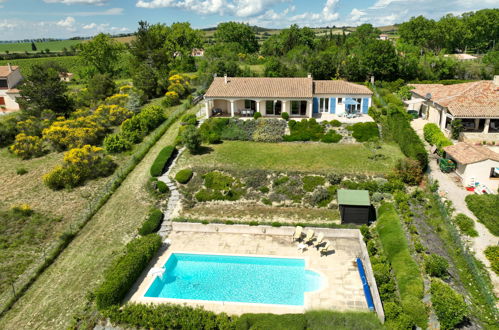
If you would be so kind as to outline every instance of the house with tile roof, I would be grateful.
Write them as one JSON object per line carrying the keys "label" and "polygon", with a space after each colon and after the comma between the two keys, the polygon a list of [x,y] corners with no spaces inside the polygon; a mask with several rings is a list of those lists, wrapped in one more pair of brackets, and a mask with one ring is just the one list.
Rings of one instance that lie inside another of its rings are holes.
{"label": "house with tile roof", "polygon": [[444,133],[450,134],[452,120],[459,119],[462,121],[463,127],[460,140],[482,142],[482,141],[499,142],[499,76],[496,76],[493,81],[478,81],[451,85],[433,84],[413,84],[412,99],[408,102],[411,110],[419,111],[423,118],[438,125]]}
{"label": "house with tile roof", "polygon": [[446,154],[446,158],[453,160],[456,164],[456,173],[461,179],[464,186],[471,186],[475,187],[481,184],[486,186],[493,192],[497,192],[499,187],[499,153],[493,151],[485,146],[462,142],[449,146],[443,148]]}
{"label": "house with tile roof", "polygon": [[0,112],[6,112],[15,111],[19,110],[19,105],[15,99],[20,96],[19,91],[16,87],[22,80],[22,76],[18,66],[13,66],[9,64],[6,66],[0,66]]}
{"label": "house with tile roof", "polygon": [[289,114],[290,118],[315,118],[319,120],[327,120],[356,117],[371,118],[367,115],[371,102],[372,91],[365,86],[339,80],[313,80],[311,76],[304,78],[266,78],[244,77],[226,77],[215,77],[212,83],[204,95],[207,117],[217,116],[236,117],[252,116],[255,112],[259,112],[265,117],[280,117],[285,112]]}

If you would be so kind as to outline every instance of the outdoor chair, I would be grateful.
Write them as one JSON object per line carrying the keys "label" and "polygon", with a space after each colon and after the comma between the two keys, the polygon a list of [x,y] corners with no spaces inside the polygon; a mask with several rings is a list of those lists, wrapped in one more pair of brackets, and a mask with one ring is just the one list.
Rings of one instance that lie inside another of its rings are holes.
{"label": "outdoor chair", "polygon": [[323,248],[322,246],[319,250],[321,257],[325,255],[327,255],[327,253],[328,253],[331,246],[331,244],[328,240]]}
{"label": "outdoor chair", "polygon": [[303,232],[303,227],[299,226],[298,225],[295,229],[295,231],[292,238],[294,242],[295,241],[300,240],[302,238]]}
{"label": "outdoor chair", "polygon": [[306,244],[312,243],[313,239],[314,241],[315,235],[314,231],[309,229],[307,232],[306,236],[303,241]]}
{"label": "outdoor chair", "polygon": [[317,238],[314,244],[314,248],[315,246],[318,250],[320,246],[324,241],[324,235],[323,233],[319,233]]}

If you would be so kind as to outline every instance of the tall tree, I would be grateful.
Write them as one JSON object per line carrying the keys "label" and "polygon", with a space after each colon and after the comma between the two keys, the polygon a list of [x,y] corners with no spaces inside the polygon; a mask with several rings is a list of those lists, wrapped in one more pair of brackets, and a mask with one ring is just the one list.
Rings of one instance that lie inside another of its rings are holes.
{"label": "tall tree", "polygon": [[81,62],[86,66],[85,71],[86,75],[90,77],[96,74],[107,74],[114,76],[117,72],[118,64],[120,55],[124,49],[123,45],[116,41],[106,34],[100,33],[90,41],[79,44],[79,52],[78,56]]}
{"label": "tall tree", "polygon": [[33,43],[32,41],[31,46],[32,51],[37,51],[37,48],[34,42]]}
{"label": "tall tree", "polygon": [[66,95],[67,87],[65,83],[61,81],[58,70],[54,69],[53,67],[41,65],[34,65],[30,73],[20,87],[20,96],[18,102],[23,112],[28,115],[39,117],[44,110],[51,110],[58,114],[69,114],[73,109],[73,104],[71,99]]}
{"label": "tall tree", "polygon": [[247,53],[253,53],[257,51],[259,47],[256,35],[252,28],[246,24],[234,22],[228,22],[224,23],[220,23],[217,27],[214,37],[218,42],[227,43],[239,43],[243,49]]}

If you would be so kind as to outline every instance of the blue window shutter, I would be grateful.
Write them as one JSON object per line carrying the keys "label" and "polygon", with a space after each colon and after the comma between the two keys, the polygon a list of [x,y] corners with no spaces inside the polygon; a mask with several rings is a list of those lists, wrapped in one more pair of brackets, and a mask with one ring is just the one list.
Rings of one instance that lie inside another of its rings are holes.
{"label": "blue window shutter", "polygon": [[319,113],[319,99],[315,97],[313,99],[313,113]]}
{"label": "blue window shutter", "polygon": [[368,107],[369,99],[367,98],[363,98],[362,105],[362,113],[364,114],[368,114]]}
{"label": "blue window shutter", "polygon": [[335,114],[336,112],[336,98],[330,98],[330,100],[329,109],[331,114]]}

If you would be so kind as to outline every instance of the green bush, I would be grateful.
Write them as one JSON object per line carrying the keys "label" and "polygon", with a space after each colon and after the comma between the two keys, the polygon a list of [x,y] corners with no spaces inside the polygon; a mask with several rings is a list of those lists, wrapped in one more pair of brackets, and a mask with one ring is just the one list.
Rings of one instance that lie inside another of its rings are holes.
{"label": "green bush", "polygon": [[162,181],[158,181],[160,180],[156,181],[156,188],[158,191],[158,192],[163,194],[168,192],[169,190],[167,184]]}
{"label": "green bush", "polygon": [[460,213],[454,218],[454,221],[459,228],[461,232],[471,237],[478,237],[479,235],[477,231],[475,229],[475,225],[474,220],[470,218],[464,214]]}
{"label": "green bush", "polygon": [[255,112],[253,115],[253,117],[255,120],[263,116],[262,115],[260,112]]}
{"label": "green bush", "polygon": [[425,125],[423,129],[424,135],[425,140],[430,144],[436,146],[441,152],[443,147],[447,146],[452,145],[452,142],[447,138],[436,124],[432,123],[429,123]]}
{"label": "green bush", "polygon": [[171,146],[165,146],[159,153],[153,163],[150,170],[150,174],[154,177],[161,176],[165,167],[174,153],[175,147]]}
{"label": "green bush", "polygon": [[241,196],[241,192],[231,189],[224,191],[209,189],[200,189],[195,195],[196,200],[200,202],[204,202],[216,200],[224,200],[233,201],[238,200]]}
{"label": "green bush", "polygon": [[17,168],[16,170],[16,174],[19,175],[23,175],[28,173],[28,170],[24,168],[20,167],[22,168]]}
{"label": "green bush", "polygon": [[335,119],[336,120],[331,120],[330,123],[331,126],[334,127],[340,127],[342,125],[340,121]]}
{"label": "green bush", "polygon": [[357,123],[352,126],[352,136],[359,142],[366,142],[374,139],[379,138],[379,132],[377,124],[373,122],[367,122],[365,123]]}
{"label": "green bush", "polygon": [[432,279],[430,292],[432,296],[431,299],[433,307],[440,323],[441,329],[453,329],[464,320],[467,312],[467,306],[463,297],[452,289],[449,285],[438,279]]}
{"label": "green bush", "polygon": [[185,126],[185,127],[180,134],[180,139],[183,145],[188,149],[191,154],[195,154],[199,149],[202,141],[201,136],[198,130],[195,126],[189,125],[190,126]]}
{"label": "green bush", "polygon": [[472,211],[479,221],[485,225],[492,234],[499,237],[499,221],[496,220],[499,219],[499,195],[495,194],[490,194],[488,195],[470,195],[466,196],[465,200],[470,211]]}
{"label": "green bush", "polygon": [[107,136],[106,136],[104,140],[103,145],[107,152],[112,153],[119,153],[123,152],[132,148],[132,146],[131,142],[126,139],[123,135],[119,134],[111,134]]}
{"label": "green bush", "polygon": [[341,312],[326,310],[320,310],[316,311],[308,311],[304,314],[307,321],[307,329],[314,330],[339,329],[337,330],[357,329],[368,330],[383,329],[383,327],[375,313],[361,312]]}
{"label": "green bush", "polygon": [[282,112],[281,115],[282,119],[286,120],[287,122],[289,119],[289,113],[285,112]]}
{"label": "green bush", "polygon": [[317,186],[324,185],[325,183],[325,178],[321,176],[313,176],[309,175],[302,178],[303,185],[303,189],[308,192],[310,192],[314,191]]}
{"label": "green bush", "polygon": [[423,171],[419,162],[416,160],[409,158],[399,159],[396,164],[395,169],[395,173],[396,177],[406,184],[414,186],[419,184],[423,178]]}
{"label": "green bush", "polygon": [[189,182],[193,175],[193,171],[190,169],[183,169],[178,172],[177,173],[175,177],[176,181],[182,184]]}
{"label": "green bush", "polygon": [[497,246],[490,246],[486,248],[485,252],[486,258],[490,261],[492,270],[498,275],[499,275],[499,246],[495,245]]}
{"label": "green bush", "polygon": [[230,176],[217,171],[213,171],[208,173],[203,176],[204,180],[204,183],[205,187],[212,189],[219,190],[228,191],[232,186],[235,180]]}
{"label": "green bush", "polygon": [[449,266],[449,264],[447,260],[443,257],[439,255],[435,254],[431,254],[425,258],[425,271],[431,276],[436,277],[443,278],[447,277],[448,273],[447,270]]}
{"label": "green bush", "polygon": [[181,117],[180,121],[182,125],[196,125],[197,123],[197,118],[195,114],[185,114],[185,115]]}
{"label": "green bush", "polygon": [[321,142],[326,143],[337,143],[342,139],[342,135],[333,130],[331,130],[324,134],[323,136],[320,140]]}
{"label": "green bush", "polygon": [[162,211],[158,209],[151,209],[148,214],[145,222],[144,222],[139,230],[139,234],[142,236],[145,236],[153,233],[157,231],[162,221],[163,221],[164,215]]}
{"label": "green bush", "polygon": [[242,314],[237,321],[235,329],[238,330],[262,329],[283,330],[305,330],[307,327],[307,322],[304,314],[284,314],[280,315],[272,314]]}
{"label": "green bush", "polygon": [[151,234],[133,240],[126,246],[123,254],[121,254],[105,272],[103,283],[95,290],[95,301],[99,310],[103,310],[111,306],[120,304],[123,299],[142,272],[159,249],[161,245],[161,237],[155,234]]}
{"label": "green bush", "polygon": [[288,123],[290,130],[290,135],[284,136],[284,141],[319,141],[324,134],[324,126],[318,123],[315,119],[312,118],[308,120],[303,118],[301,121],[290,120]]}
{"label": "green bush", "polygon": [[256,121],[256,126],[254,131],[252,135],[252,140],[258,142],[279,142],[283,140],[283,136],[285,132],[286,126],[286,122],[282,120],[273,118],[271,119],[267,119],[261,118]]}

